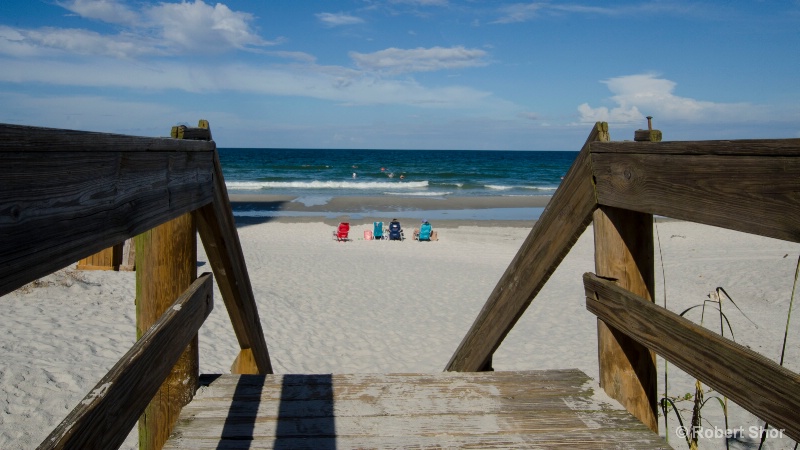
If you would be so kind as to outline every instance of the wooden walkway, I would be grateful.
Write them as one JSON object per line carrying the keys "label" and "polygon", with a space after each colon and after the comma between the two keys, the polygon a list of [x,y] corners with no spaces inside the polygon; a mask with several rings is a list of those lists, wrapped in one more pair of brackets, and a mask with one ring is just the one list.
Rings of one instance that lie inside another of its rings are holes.
{"label": "wooden walkway", "polygon": [[280,448],[289,449],[384,448],[647,448],[670,448],[663,440],[626,411],[605,408],[592,399],[593,384],[583,372],[572,369],[543,371],[417,374],[286,375],[204,375],[201,380],[202,386],[190,404],[185,407],[165,449],[241,449]]}

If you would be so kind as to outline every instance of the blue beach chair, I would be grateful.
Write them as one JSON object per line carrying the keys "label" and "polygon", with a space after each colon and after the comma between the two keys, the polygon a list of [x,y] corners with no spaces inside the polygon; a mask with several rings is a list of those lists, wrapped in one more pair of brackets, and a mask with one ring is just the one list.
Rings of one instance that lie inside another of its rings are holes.
{"label": "blue beach chair", "polygon": [[376,240],[380,240],[384,239],[383,228],[383,222],[381,221],[377,221],[373,223],[373,238]]}
{"label": "blue beach chair", "polygon": [[394,221],[390,222],[389,229],[389,240],[398,240],[403,241],[403,235],[402,228],[399,221]]}
{"label": "blue beach chair", "polygon": [[418,237],[419,242],[420,241],[430,241],[431,239],[431,235],[432,227],[430,223],[426,221],[421,224]]}

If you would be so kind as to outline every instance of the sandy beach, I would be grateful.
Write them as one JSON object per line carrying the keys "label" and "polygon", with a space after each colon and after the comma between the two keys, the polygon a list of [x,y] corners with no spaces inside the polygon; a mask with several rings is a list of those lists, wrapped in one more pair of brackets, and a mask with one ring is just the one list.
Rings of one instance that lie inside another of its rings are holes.
{"label": "sandy beach", "polygon": [[[330,238],[339,215],[324,216],[237,218],[240,236],[274,369],[278,373],[364,373],[441,372],[533,225],[533,221],[473,220],[431,220],[440,240],[433,242],[364,241],[363,231],[371,228],[372,217],[352,219],[351,242],[337,242]],[[6,313],[0,317],[4,337],[0,346],[0,449],[23,449],[37,446],[135,341],[134,272],[75,271],[73,265],[1,298]],[[656,257],[657,303],[664,304],[665,290],[667,307],[676,313],[702,302],[718,286],[724,287],[742,311],[724,303],[737,341],[774,360],[779,359],[800,245],[678,221],[658,220]],[[493,357],[495,370],[577,368],[597,379],[596,318],[586,311],[581,275],[593,270],[593,240],[590,226]],[[224,305],[217,291],[214,310],[199,333],[201,373],[227,373],[238,349]],[[331,201],[325,205],[307,206],[289,199],[260,199],[264,202],[279,202],[282,208],[322,208],[360,214],[374,207],[368,199]],[[472,200],[453,200],[444,206],[438,199],[397,199],[398,211],[410,206],[427,211],[481,207]],[[757,448],[745,431],[764,423],[732,405],[728,428],[744,427],[745,433],[734,448]],[[791,326],[784,365],[800,372],[800,328],[796,321]],[[681,396],[694,390],[694,380],[669,366],[669,396]],[[703,411],[709,427],[725,428],[718,403],[710,402]],[[672,415],[666,433],[675,449],[686,446],[675,434],[676,421]],[[769,440],[765,448],[791,448],[795,443],[787,438]],[[198,273],[210,271],[202,245],[198,244]],[[702,439],[700,448],[725,448],[722,439]],[[420,220],[401,219],[408,238]],[[510,197],[502,207],[536,207]],[[255,199],[232,197],[234,210]],[[663,392],[664,363],[659,358],[659,392]],[[122,448],[136,448],[135,431]],[[699,309],[686,315],[699,323]],[[692,408],[687,400],[679,406]]]}

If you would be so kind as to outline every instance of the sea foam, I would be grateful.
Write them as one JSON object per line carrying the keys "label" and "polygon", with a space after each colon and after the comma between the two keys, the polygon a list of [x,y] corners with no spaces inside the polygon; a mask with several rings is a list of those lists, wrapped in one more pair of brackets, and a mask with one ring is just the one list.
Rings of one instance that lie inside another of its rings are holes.
{"label": "sea foam", "polygon": [[258,181],[229,181],[225,183],[229,190],[257,190],[280,189],[353,189],[376,190],[400,190],[425,188],[429,185],[428,181],[400,182],[347,181],[318,181],[293,181],[289,182],[269,181],[260,182]]}

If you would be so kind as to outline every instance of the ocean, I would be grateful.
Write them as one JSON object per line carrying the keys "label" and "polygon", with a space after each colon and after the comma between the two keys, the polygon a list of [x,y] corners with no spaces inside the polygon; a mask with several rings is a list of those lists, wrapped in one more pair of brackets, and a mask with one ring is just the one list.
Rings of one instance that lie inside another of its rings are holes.
{"label": "ocean", "polygon": [[[579,152],[547,151],[480,151],[458,150],[371,150],[219,148],[219,156],[229,194],[297,196],[297,200],[307,206],[323,205],[335,197],[353,197],[364,196],[445,199],[459,197],[511,197],[552,195]],[[243,215],[242,211],[235,211],[236,215]]]}

